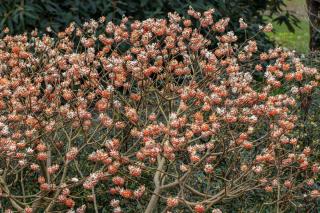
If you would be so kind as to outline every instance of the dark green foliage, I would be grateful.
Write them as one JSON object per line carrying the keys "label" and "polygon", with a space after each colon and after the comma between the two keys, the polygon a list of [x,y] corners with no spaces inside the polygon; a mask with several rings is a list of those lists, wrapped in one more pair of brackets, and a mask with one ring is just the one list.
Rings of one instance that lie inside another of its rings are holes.
{"label": "dark green foliage", "polygon": [[[71,22],[75,22],[79,24],[91,18],[96,19],[104,15],[108,20],[119,21],[124,14],[132,19],[137,19],[141,20],[152,17],[163,18],[169,12],[176,11],[180,14],[186,15],[187,10],[190,4],[195,10],[202,11],[212,8],[216,8],[216,18],[227,17],[231,17],[231,27],[236,31],[238,24],[238,20],[241,16],[250,25],[246,35],[239,36],[242,41],[245,37],[250,38],[257,29],[259,25],[264,25],[266,21],[265,17],[272,17],[280,23],[285,23],[290,30],[294,29],[292,26],[297,24],[297,19],[291,14],[283,10],[285,7],[284,0],[174,0],[136,0],[132,1],[118,0],[26,0],[0,0],[0,28],[9,27],[10,31],[15,34],[30,31],[36,28],[41,32],[44,32],[46,27],[50,26],[56,31],[62,30]],[[265,36],[261,35],[257,40],[264,44],[270,44]]]}

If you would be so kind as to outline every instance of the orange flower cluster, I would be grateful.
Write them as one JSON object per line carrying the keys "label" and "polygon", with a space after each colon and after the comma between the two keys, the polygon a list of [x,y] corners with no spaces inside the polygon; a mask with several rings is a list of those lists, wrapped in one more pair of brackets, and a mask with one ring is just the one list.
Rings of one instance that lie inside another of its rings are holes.
{"label": "orange flower cluster", "polygon": [[[91,20],[79,28],[72,24],[63,32],[40,35],[35,31],[28,35],[6,35],[0,39],[0,136],[0,198],[6,200],[4,208],[18,211],[33,212],[43,209],[48,212],[74,209],[78,212],[99,211],[106,204],[101,200],[107,200],[115,212],[124,212],[129,208],[141,212],[151,212],[156,206],[166,212],[176,209],[199,212],[223,212],[215,206],[244,195],[252,196],[252,192],[258,192],[280,209],[304,199],[305,204],[320,196],[313,181],[319,176],[319,166],[314,155],[313,146],[307,147],[300,142],[296,132],[300,97],[313,93],[319,86],[320,75],[316,69],[304,66],[294,53],[277,48],[261,53],[253,37],[242,44],[238,44],[236,32],[228,32],[229,18],[214,20],[214,9],[199,13],[190,8],[188,12],[190,17],[181,17],[175,13],[170,13],[167,19],[151,19],[130,22],[125,16],[119,26],[102,18],[98,21]],[[245,30],[247,25],[242,18],[239,22],[239,30]],[[272,25],[266,25],[259,33],[272,30]],[[30,189],[30,183],[35,185]]]}

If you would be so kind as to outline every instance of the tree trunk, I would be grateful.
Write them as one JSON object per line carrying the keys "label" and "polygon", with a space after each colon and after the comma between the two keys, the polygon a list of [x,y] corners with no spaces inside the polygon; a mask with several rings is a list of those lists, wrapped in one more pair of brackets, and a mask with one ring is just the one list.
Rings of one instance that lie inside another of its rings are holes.
{"label": "tree trunk", "polygon": [[320,8],[320,0],[306,0],[307,4],[308,13],[309,19],[310,36],[309,47],[311,51],[320,50],[320,18],[319,14]]}

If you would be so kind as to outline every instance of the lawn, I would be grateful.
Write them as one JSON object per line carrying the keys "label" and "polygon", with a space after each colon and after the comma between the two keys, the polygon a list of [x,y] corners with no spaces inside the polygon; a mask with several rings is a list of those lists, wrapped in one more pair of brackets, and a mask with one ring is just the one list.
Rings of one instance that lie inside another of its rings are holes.
{"label": "lawn", "polygon": [[286,1],[287,6],[287,10],[291,11],[294,14],[300,19],[299,27],[295,27],[295,32],[293,33],[289,32],[289,31],[285,25],[279,25],[275,23],[273,23],[274,27],[274,32],[268,34],[276,43],[280,45],[290,49],[294,49],[299,52],[304,53],[308,52],[309,32],[309,24],[307,14],[306,5],[304,0],[290,0]]}

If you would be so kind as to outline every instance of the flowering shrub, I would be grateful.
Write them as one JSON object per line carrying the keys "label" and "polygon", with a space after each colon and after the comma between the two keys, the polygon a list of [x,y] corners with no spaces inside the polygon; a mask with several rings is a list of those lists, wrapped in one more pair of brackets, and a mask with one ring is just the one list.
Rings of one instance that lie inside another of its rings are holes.
{"label": "flowering shrub", "polygon": [[[48,35],[38,36],[35,31],[30,35],[4,36],[0,41],[0,135],[0,193],[2,205],[7,211],[42,212],[64,211],[73,209],[77,212],[101,212],[105,210],[116,212],[152,212],[156,209],[162,212],[221,212],[238,199],[245,196],[248,201],[260,197],[253,202],[256,209],[273,208],[279,212],[300,208],[310,208],[320,195],[316,182],[319,172],[318,158],[313,149],[313,144],[306,146],[300,143],[295,124],[300,118],[301,97],[312,94],[318,87],[320,76],[316,69],[304,66],[293,53],[278,48],[260,53],[253,37],[242,44],[237,43],[237,36],[227,30],[229,19],[212,20],[213,9],[201,14],[190,8],[188,13],[191,18],[184,18],[175,13],[169,13],[168,19],[148,19],[142,22],[136,21],[129,25],[125,16],[119,26],[102,18],[98,21],[91,21],[78,28],[72,24],[62,32],[57,33],[57,38]],[[207,39],[208,33],[215,36],[219,42],[215,43]],[[260,33],[272,30],[272,25],[261,27]],[[247,24],[239,19],[239,29],[246,30]]]}

